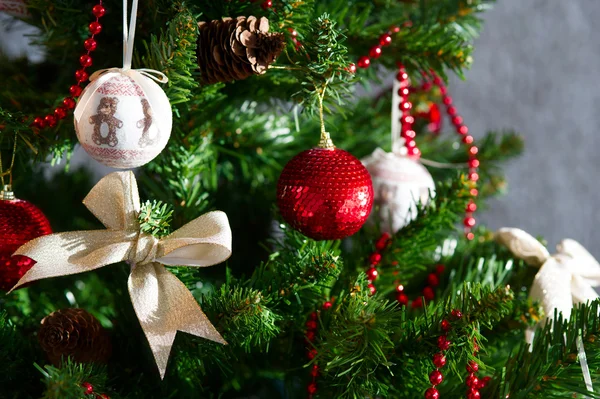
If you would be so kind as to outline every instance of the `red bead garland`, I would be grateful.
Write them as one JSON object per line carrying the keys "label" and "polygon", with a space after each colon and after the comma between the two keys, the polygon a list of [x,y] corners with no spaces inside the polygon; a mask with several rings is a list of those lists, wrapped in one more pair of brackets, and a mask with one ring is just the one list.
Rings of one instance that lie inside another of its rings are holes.
{"label": "red bead garland", "polygon": [[[468,164],[469,168],[468,179],[472,182],[473,186],[470,192],[473,197],[477,197],[478,191],[476,188],[476,183],[479,179],[478,169],[480,162],[476,156],[479,152],[478,147],[472,145],[474,140],[472,136],[468,135],[468,128],[464,123],[463,118],[457,114],[456,106],[452,106],[453,100],[449,94],[447,88],[444,84],[443,80],[438,76],[434,76],[433,83],[439,88],[442,95],[442,101],[446,107],[446,112],[449,115],[458,135],[463,136],[462,141],[467,147],[467,151],[469,155],[469,159]],[[476,219],[472,216],[477,208],[475,203],[471,199],[466,208],[466,216],[464,220],[465,232],[466,238],[470,240],[474,239],[473,228],[476,224]]]}
{"label": "red bead garland", "polygon": [[91,395],[95,395],[93,397],[96,399],[110,399],[109,395],[103,394],[99,394],[94,392],[94,388],[89,382],[85,382],[81,384],[81,386],[84,390],[84,396],[85,394],[87,398]]}
{"label": "red bead garland", "polygon": [[[307,356],[309,360],[314,359],[318,353],[312,344],[316,338],[316,334],[318,327],[318,322],[319,316],[318,312],[312,312],[306,324],[307,328],[305,337],[307,342]],[[311,382],[307,385],[308,399],[312,399],[314,394],[318,391],[316,380],[320,373],[320,369],[318,364],[314,363],[311,370]],[[322,306],[322,310],[329,310],[333,305],[331,301],[325,301]]]}
{"label": "red bead garland", "polygon": [[79,57],[79,61],[81,68],[74,73],[76,84],[69,88],[70,97],[66,97],[63,101],[63,105],[59,106],[55,108],[53,114],[49,114],[43,117],[40,116],[34,117],[33,121],[30,126],[39,130],[46,128],[52,128],[56,126],[59,120],[66,118],[68,111],[75,108],[75,98],[79,97],[82,91],[81,85],[88,80],[89,75],[85,68],[92,66],[93,61],[90,55],[97,47],[95,36],[99,34],[102,30],[102,26],[99,19],[104,16],[106,11],[101,0],[99,0],[99,4],[95,5],[92,9],[92,13],[95,18],[88,26],[91,37],[84,41],[84,46],[86,53]]}

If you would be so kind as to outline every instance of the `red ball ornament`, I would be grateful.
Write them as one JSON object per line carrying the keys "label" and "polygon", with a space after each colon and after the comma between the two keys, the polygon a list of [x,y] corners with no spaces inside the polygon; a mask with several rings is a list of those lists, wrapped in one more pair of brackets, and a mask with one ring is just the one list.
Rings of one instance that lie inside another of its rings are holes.
{"label": "red ball ornament", "polygon": [[5,186],[5,190],[0,195],[0,290],[9,291],[19,280],[35,263],[32,259],[24,256],[10,256],[21,246],[34,238],[52,233],[49,222],[40,209],[27,201],[14,199],[9,186]]}
{"label": "red ball ornament", "polygon": [[437,368],[441,368],[445,366],[447,361],[446,357],[443,353],[439,352],[435,354],[434,354],[432,359],[433,363]]}
{"label": "red ball ornament", "polygon": [[284,168],[278,181],[277,194],[277,201],[283,219],[295,229],[314,240],[329,240],[340,239],[353,235],[363,226],[371,211],[373,200],[373,189],[370,175],[360,161],[348,152],[335,148],[315,148],[303,152],[294,157]]}

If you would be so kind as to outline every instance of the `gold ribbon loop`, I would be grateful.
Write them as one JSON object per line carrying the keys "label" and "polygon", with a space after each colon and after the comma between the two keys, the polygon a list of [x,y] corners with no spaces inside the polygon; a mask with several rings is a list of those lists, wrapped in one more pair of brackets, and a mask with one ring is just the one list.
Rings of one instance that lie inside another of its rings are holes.
{"label": "gold ribbon loop", "polygon": [[221,343],[225,341],[204,314],[195,299],[183,283],[161,265],[209,266],[223,262],[231,255],[231,231],[226,214],[218,211],[205,214],[160,240],[150,235],[141,233],[137,217],[140,209],[140,203],[136,180],[132,171],[112,173],[103,178],[90,192],[83,203],[106,226],[108,230],[66,232],[39,237],[19,248],[15,254],[27,256],[35,260],[36,264],[25,274],[13,289],[40,279],[75,274],[93,270],[110,264],[126,261],[132,265],[128,283],[129,292],[135,310],[153,353],[162,379],[163,379],[172,344],[177,331],[182,331]]}

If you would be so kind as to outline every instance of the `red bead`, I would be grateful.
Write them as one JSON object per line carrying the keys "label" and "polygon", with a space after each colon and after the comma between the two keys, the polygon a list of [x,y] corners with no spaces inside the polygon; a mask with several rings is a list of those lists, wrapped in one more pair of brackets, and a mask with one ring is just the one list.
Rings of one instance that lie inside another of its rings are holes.
{"label": "red bead", "polygon": [[369,56],[372,58],[378,58],[381,56],[382,52],[381,46],[377,45],[371,48],[369,52]]}
{"label": "red bead", "polygon": [[446,105],[448,105],[452,104],[452,97],[448,96],[445,96],[443,99],[443,103]]}
{"label": "red bead", "polygon": [[477,388],[479,384],[479,380],[474,374],[470,374],[466,379],[466,385],[472,388]]}
{"label": "red bead", "polygon": [[317,384],[315,382],[311,382],[308,386],[307,391],[308,389],[309,394],[312,395],[316,393],[317,391]]}
{"label": "red bead", "polygon": [[266,9],[272,8],[273,4],[272,5],[272,0],[266,0],[261,4],[261,8],[263,8],[263,10],[268,10]]}
{"label": "red bead", "polygon": [[451,328],[451,325],[449,321],[444,319],[443,321],[442,319],[441,325],[440,323],[441,328],[444,332],[448,332]]}
{"label": "red bead", "polygon": [[323,309],[327,310],[331,308],[333,305],[330,301],[326,301],[323,305]]}
{"label": "red bead", "polygon": [[416,147],[416,143],[415,140],[409,139],[405,141],[405,146],[407,149],[411,149]]}
{"label": "red bead", "polygon": [[400,103],[400,109],[407,111],[408,110],[412,109],[412,103],[409,101],[405,101]]}
{"label": "red bead", "polygon": [[392,26],[391,28],[390,26],[390,31],[392,31],[394,33],[398,33],[400,31],[400,27],[396,26]]}
{"label": "red bead", "polygon": [[421,308],[423,306],[422,299],[423,298],[419,297],[415,299],[414,299],[411,304],[411,307],[416,309],[417,308]]}
{"label": "red bead", "polygon": [[408,296],[407,295],[403,293],[399,293],[396,297],[397,300],[399,304],[405,306],[408,304],[409,300]]}
{"label": "red bead", "polygon": [[99,399],[110,399],[110,397],[106,394],[102,394],[97,397]]}
{"label": "red bead", "polygon": [[40,117],[36,117],[33,122],[31,126],[35,127],[39,129],[43,129],[45,127],[45,123],[44,118]]}
{"label": "red bead", "polygon": [[59,119],[63,119],[66,117],[67,113],[66,109],[63,107],[57,107],[54,111],[54,113],[55,117]]}
{"label": "red bead", "polygon": [[464,220],[464,225],[471,228],[475,226],[476,222],[475,218],[473,217],[466,217]]}
{"label": "red bead", "polygon": [[369,67],[371,63],[371,61],[368,56],[363,56],[359,58],[357,62],[357,66],[364,69]]}
{"label": "red bead", "polygon": [[439,399],[440,397],[439,391],[435,388],[433,387],[426,389],[424,396],[425,399]]}
{"label": "red bead", "polygon": [[455,309],[451,311],[451,315],[456,319],[461,319],[463,315],[462,316],[462,312],[456,309]]}
{"label": "red bead", "polygon": [[374,295],[376,292],[376,287],[371,283],[369,283],[368,286],[369,292],[370,290],[370,295]]}
{"label": "red bead", "polygon": [[475,146],[473,146],[469,148],[469,154],[474,155],[476,155],[478,152],[478,148]]}
{"label": "red bead", "polygon": [[478,190],[474,188],[469,191],[471,196],[476,197],[478,196]]}
{"label": "red bead", "polygon": [[445,266],[443,264],[439,264],[437,265],[436,266],[436,274],[439,275],[443,274],[444,270],[445,272]]}
{"label": "red bead", "polygon": [[477,355],[477,353],[478,353],[480,349],[477,343],[475,343],[474,346],[474,351],[473,355]]}
{"label": "red bead", "polygon": [[333,149],[313,148],[299,154],[286,164],[277,183],[277,201],[282,218],[295,229],[314,240],[332,240],[345,238],[357,232],[367,220],[373,206],[373,187],[369,173],[356,157],[338,148]]}
{"label": "red bead", "polygon": [[439,280],[438,276],[434,273],[430,273],[427,278],[428,285],[432,287],[434,287],[438,286],[439,282]]}
{"label": "red bead", "polygon": [[89,77],[88,73],[84,70],[83,69],[76,71],[75,76],[76,80],[81,83],[82,82],[86,81]]}
{"label": "red bead", "polygon": [[410,90],[409,89],[405,87],[400,87],[397,92],[399,96],[405,97],[409,95],[410,94]]}
{"label": "red bead", "polygon": [[407,154],[410,157],[419,158],[421,154],[419,149],[415,147],[413,148],[408,149]]}
{"label": "red bead", "polygon": [[491,377],[487,376],[481,379],[480,380],[478,387],[478,389],[484,388],[491,380]]}
{"label": "red bead", "polygon": [[409,76],[405,71],[402,70],[397,73],[396,78],[401,83],[408,80]]}
{"label": "red bead", "polygon": [[312,320],[316,320],[314,321],[318,320],[318,313],[316,312],[312,312],[309,317],[311,321]]}
{"label": "red bead", "polygon": [[467,126],[465,125],[460,125],[462,126],[458,127],[458,133],[461,135],[465,135],[467,134],[469,130]]}
{"label": "red bead", "polygon": [[404,291],[404,286],[401,284],[399,284],[398,286],[397,284],[396,290],[399,294],[400,293]]}
{"label": "red bead", "polygon": [[63,100],[63,104],[67,109],[71,109],[75,108],[75,102],[72,98],[68,97]]}
{"label": "red bead", "polygon": [[89,51],[94,51],[97,47],[97,43],[95,39],[93,38],[89,38],[84,41],[84,48]]}
{"label": "red bead", "polygon": [[441,372],[438,370],[434,370],[430,373],[429,378],[429,379],[432,385],[437,385],[441,384],[443,380],[443,376]]}
{"label": "red bead", "polygon": [[475,168],[479,167],[480,163],[479,160],[475,159],[470,159],[468,162],[469,167],[471,168]]}
{"label": "red bead", "polygon": [[462,142],[466,144],[470,144],[473,143],[474,140],[472,136],[468,135],[467,135],[463,137]]}
{"label": "red bead", "polygon": [[378,271],[373,267],[372,267],[368,269],[366,273],[367,274],[367,278],[369,281],[373,281],[377,279],[378,275]]}
{"label": "red bead", "polygon": [[431,287],[428,286],[424,288],[422,292],[424,298],[429,301],[434,299],[435,295],[434,291],[433,290]]}
{"label": "red bead", "polygon": [[307,352],[307,357],[312,360],[313,359],[316,357],[317,353],[318,353],[316,349],[312,348],[314,349],[309,350],[308,354]]}
{"label": "red bead", "polygon": [[475,237],[474,233],[470,232],[468,232],[465,236],[467,240],[472,241]]}
{"label": "red bead", "polygon": [[476,373],[479,369],[479,365],[474,361],[469,361],[467,364],[466,369],[468,373]]}
{"label": "red bead", "polygon": [[355,73],[357,68],[355,64],[353,63],[351,63],[351,65],[350,63],[346,69],[348,71],[353,74]]}
{"label": "red bead", "polygon": [[314,341],[315,337],[316,337],[316,333],[313,331],[307,331],[305,336],[307,341],[311,342]]}
{"label": "red bead", "polygon": [[437,368],[441,368],[445,366],[447,361],[446,357],[443,353],[439,352],[435,354],[434,354],[432,359],[433,363]]}
{"label": "red bead", "polygon": [[414,122],[414,117],[410,115],[403,115],[400,120],[402,124],[412,125]]}
{"label": "red bead", "polygon": [[91,23],[90,23],[88,27],[91,34],[94,35],[99,34],[102,30],[102,26],[99,22],[95,21]]}
{"label": "red bead", "polygon": [[319,366],[316,364],[314,364],[311,371],[311,375],[314,377],[318,377],[320,372]]}
{"label": "red bead", "polygon": [[82,67],[90,67],[92,64],[92,60],[91,56],[85,54],[81,56],[80,56],[79,60]]}
{"label": "red bead", "polygon": [[80,86],[76,85],[72,85],[69,89],[70,94],[74,97],[78,97],[81,93],[82,92],[82,88]]}
{"label": "red bead", "polygon": [[378,253],[374,253],[370,256],[369,260],[370,264],[374,266],[380,263],[382,256]]}
{"label": "red bead", "polygon": [[317,322],[313,320],[310,320],[306,322],[306,326],[308,330],[316,330],[318,326]]}
{"label": "red bead", "polygon": [[379,251],[382,251],[389,245],[390,241],[390,240],[389,236],[383,237],[383,236],[377,241],[376,245],[376,249]]}
{"label": "red bead", "polygon": [[94,392],[93,387],[90,383],[86,382],[82,383],[82,385],[84,389],[84,393],[87,395],[91,395]]}
{"label": "red bead", "polygon": [[57,122],[57,120],[55,116],[53,115],[47,115],[44,117],[45,125],[51,128],[56,126]]}
{"label": "red bead", "polygon": [[291,28],[288,28],[288,32],[289,31],[291,36],[293,37],[297,37],[298,36],[298,32],[293,28],[289,27]]}
{"label": "red bead", "polygon": [[470,388],[467,392],[467,399],[480,399],[480,393],[478,390]]}
{"label": "red bead", "polygon": [[455,107],[453,106],[449,106],[447,109],[447,111],[448,115],[453,116],[455,115],[457,111]]}
{"label": "red bead", "polygon": [[409,129],[402,132],[401,136],[407,139],[414,139],[416,136],[416,132],[413,130]]}
{"label": "red bead", "polygon": [[477,205],[473,202],[469,202],[466,208],[466,212],[467,212],[471,213],[476,211],[477,207]]}
{"label": "red bead", "polygon": [[445,335],[441,335],[443,336],[439,336],[437,340],[438,348],[443,351],[444,350],[448,350],[450,346],[451,342],[449,341]]}
{"label": "red bead", "polygon": [[457,127],[462,124],[463,120],[464,119],[460,116],[454,116],[452,119],[452,123]]}
{"label": "red bead", "polygon": [[106,9],[100,4],[96,4],[92,9],[92,14],[98,18],[104,17]]}
{"label": "red bead", "polygon": [[479,176],[477,172],[470,172],[468,176],[469,180],[475,182],[479,180]]}
{"label": "red bead", "polygon": [[391,44],[392,42],[392,38],[390,34],[386,33],[383,33],[379,38],[379,42],[381,46],[387,46]]}

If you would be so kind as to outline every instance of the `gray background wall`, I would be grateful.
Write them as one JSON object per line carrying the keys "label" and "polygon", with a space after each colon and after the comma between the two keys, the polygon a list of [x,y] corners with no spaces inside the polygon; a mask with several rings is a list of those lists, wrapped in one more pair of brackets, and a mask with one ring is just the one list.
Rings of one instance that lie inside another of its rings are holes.
{"label": "gray background wall", "polygon": [[479,219],[492,228],[519,227],[534,235],[541,235],[548,239],[551,252],[562,238],[577,239],[600,260],[600,214],[598,210],[600,158],[597,153],[600,148],[600,35],[597,30],[600,19],[600,2],[596,0],[499,0],[493,9],[485,14],[484,30],[475,44],[473,68],[466,74],[466,81],[452,79],[450,87],[455,103],[475,136],[480,135],[488,129],[513,128],[524,136],[526,148],[523,156],[510,163],[506,169],[508,185],[507,195],[492,201]]}
{"label": "gray background wall", "polygon": [[[597,132],[600,125],[600,39],[593,25],[600,20],[600,0],[499,0],[494,9],[485,14],[485,29],[476,44],[473,68],[466,74],[467,80],[452,79],[450,87],[455,102],[475,136],[483,134],[487,129],[514,128],[525,136],[526,150],[523,156],[510,164],[506,170],[509,185],[507,195],[491,202],[489,209],[478,218],[492,228],[507,226],[519,227],[535,235],[544,235],[552,248],[562,238],[570,237],[578,240],[600,259],[600,214],[597,210],[600,188],[597,176],[600,165],[596,152],[600,145],[600,136]],[[7,20],[0,18],[0,45],[10,52],[17,53],[23,49],[1,29]]]}

